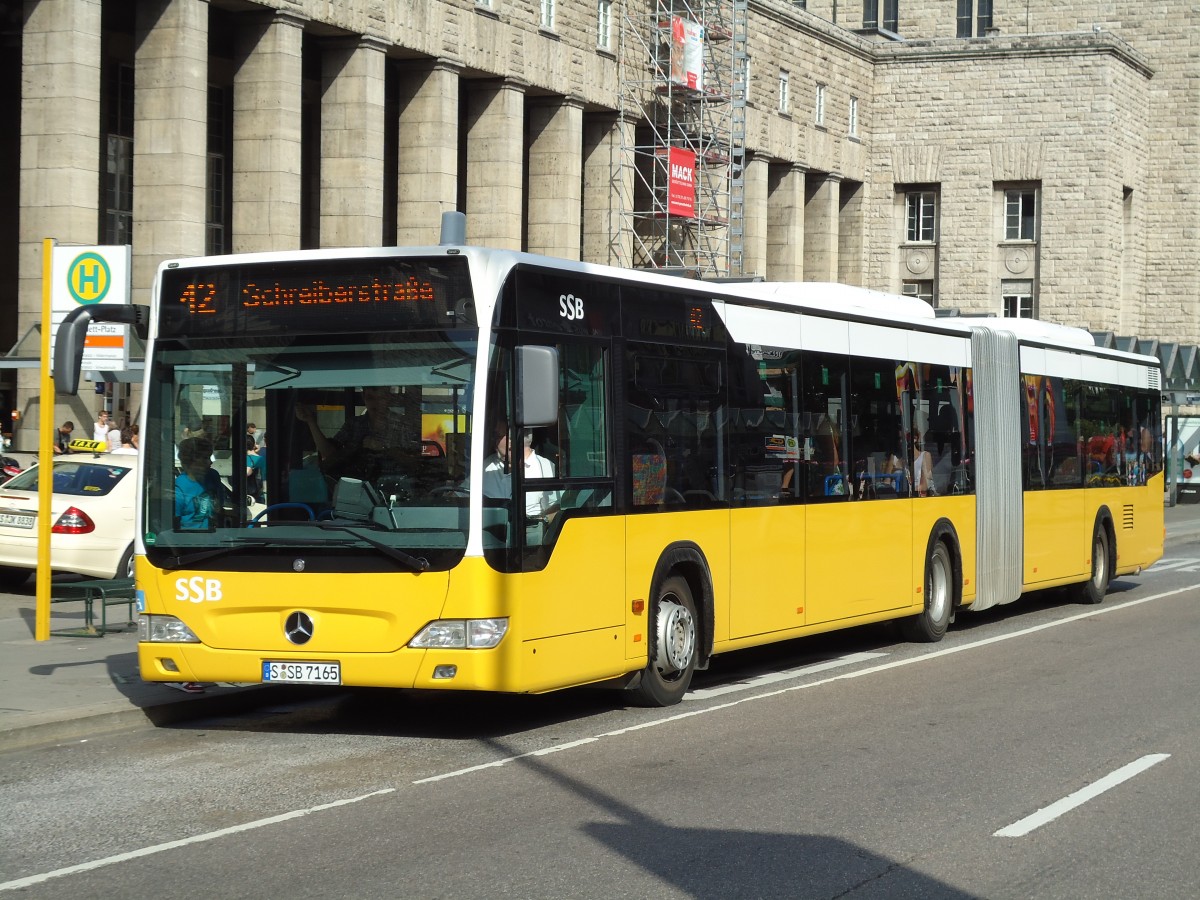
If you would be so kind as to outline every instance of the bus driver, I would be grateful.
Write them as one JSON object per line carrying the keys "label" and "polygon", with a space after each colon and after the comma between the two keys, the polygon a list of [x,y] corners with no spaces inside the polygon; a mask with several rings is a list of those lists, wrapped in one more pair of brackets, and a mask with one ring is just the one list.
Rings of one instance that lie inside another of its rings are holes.
{"label": "bus driver", "polygon": [[[511,464],[507,423],[502,420],[497,422],[495,429],[495,452],[485,460],[483,478],[484,496],[507,500],[511,495]],[[526,524],[530,526],[541,526],[556,513],[559,496],[557,491],[527,490],[525,494]],[[532,447],[532,433],[525,431],[522,438],[525,481],[555,477],[555,468],[551,461],[537,454]]]}

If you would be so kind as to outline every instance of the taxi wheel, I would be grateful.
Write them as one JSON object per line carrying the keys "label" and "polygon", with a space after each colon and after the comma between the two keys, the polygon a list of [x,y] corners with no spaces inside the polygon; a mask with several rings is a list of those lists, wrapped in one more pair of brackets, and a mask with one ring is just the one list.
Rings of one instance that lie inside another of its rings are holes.
{"label": "taxi wheel", "polygon": [[699,629],[695,606],[688,582],[678,574],[665,579],[656,595],[652,625],[655,637],[653,655],[632,692],[633,701],[636,705],[648,707],[664,707],[676,704],[681,700],[690,685],[697,661],[699,637]]}
{"label": "taxi wheel", "polygon": [[115,574],[113,578],[120,579],[132,579],[134,576],[134,547],[132,543],[126,550],[122,557]]}

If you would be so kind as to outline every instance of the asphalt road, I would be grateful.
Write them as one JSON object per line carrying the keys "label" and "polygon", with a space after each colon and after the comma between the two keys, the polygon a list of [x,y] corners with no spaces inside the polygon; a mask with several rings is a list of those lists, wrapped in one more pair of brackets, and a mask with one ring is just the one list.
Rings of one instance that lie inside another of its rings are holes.
{"label": "asphalt road", "polygon": [[542,697],[433,696],[371,691],[339,692],[322,702],[3,755],[0,770],[0,894],[28,897],[430,897],[1167,898],[1200,896],[1200,815],[1195,802],[1200,760],[1196,635],[1200,632],[1200,545],[1183,546],[1139,579],[1120,579],[1102,607],[1079,607],[1060,595],[1031,596],[1009,607],[961,617],[940,645],[900,644],[891,628],[873,627],[720,658],[682,705],[668,710],[627,709],[617,693],[583,689]]}

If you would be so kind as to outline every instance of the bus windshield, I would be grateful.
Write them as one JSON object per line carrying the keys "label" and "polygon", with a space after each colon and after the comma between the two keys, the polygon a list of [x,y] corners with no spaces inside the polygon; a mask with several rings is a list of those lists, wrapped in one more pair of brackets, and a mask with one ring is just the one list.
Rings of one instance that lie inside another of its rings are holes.
{"label": "bus windshield", "polygon": [[165,569],[199,565],[219,558],[221,567],[271,570],[273,560],[291,567],[302,547],[307,564],[345,571],[448,568],[464,555],[467,532],[466,474],[471,432],[470,415],[478,339],[474,329],[451,329],[348,334],[159,340],[149,386],[145,448],[145,538],[149,560]]}

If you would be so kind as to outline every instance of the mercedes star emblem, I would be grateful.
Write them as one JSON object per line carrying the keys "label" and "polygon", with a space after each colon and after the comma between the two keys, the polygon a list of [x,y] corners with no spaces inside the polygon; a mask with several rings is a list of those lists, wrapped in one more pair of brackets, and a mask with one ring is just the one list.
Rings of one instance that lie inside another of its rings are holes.
{"label": "mercedes star emblem", "polygon": [[303,612],[294,612],[287,618],[284,629],[286,638],[294,644],[303,645],[313,637],[314,625],[310,616]]}

